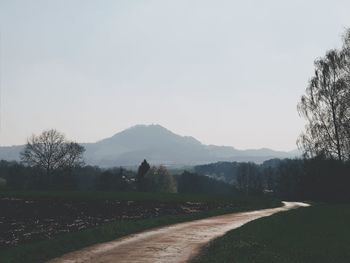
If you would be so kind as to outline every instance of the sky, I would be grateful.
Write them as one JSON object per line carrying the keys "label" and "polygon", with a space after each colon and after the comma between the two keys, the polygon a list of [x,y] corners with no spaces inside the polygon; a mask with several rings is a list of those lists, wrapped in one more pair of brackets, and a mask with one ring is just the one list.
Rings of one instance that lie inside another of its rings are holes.
{"label": "sky", "polygon": [[192,136],[206,144],[229,145],[239,149],[259,148],[266,147],[278,150],[292,150],[296,148],[296,140],[306,124],[298,115],[297,104],[313,73],[313,61],[330,49],[340,47],[345,28],[350,27],[350,0],[295,0],[291,1],[275,0],[226,0],[126,0],[122,1],[114,0],[0,0],[0,51],[1,117],[0,146],[23,144],[32,133],[37,134],[46,129],[54,128],[64,133],[69,139],[81,142],[93,142],[105,138],[136,124],[159,124],[178,134]]}

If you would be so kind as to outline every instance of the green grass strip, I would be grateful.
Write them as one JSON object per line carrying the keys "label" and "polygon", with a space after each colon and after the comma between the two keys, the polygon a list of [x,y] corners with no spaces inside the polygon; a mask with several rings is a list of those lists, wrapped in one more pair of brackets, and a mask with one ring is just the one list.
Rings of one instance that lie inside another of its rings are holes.
{"label": "green grass strip", "polygon": [[350,229],[349,225],[350,219],[350,205],[327,205],[323,204],[276,214],[270,217],[258,219],[247,224],[238,229],[232,231],[210,243],[208,247],[203,250],[200,256],[192,261],[196,263],[213,263],[217,262],[224,263],[226,262],[245,263],[341,263],[350,262]]}

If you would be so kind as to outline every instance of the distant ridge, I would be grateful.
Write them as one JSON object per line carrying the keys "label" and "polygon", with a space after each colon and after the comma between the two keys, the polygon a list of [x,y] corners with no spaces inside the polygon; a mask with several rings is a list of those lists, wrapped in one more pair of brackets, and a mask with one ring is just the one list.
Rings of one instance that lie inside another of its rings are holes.
{"label": "distant ridge", "polygon": [[[239,150],[229,146],[224,146],[206,145],[190,136],[180,136],[165,128],[156,124],[150,125],[137,125],[122,131],[109,138],[103,139],[94,143],[88,143],[82,144],[86,147],[85,158],[87,164],[96,165],[104,167],[121,166],[134,166],[139,164],[143,159],[147,159],[151,164],[161,164],[171,166],[181,166],[202,164],[220,161],[248,161],[260,163],[269,159],[278,158],[292,158],[300,155],[295,151],[289,152],[275,151],[267,148],[246,150]],[[7,147],[0,147],[0,159],[9,160],[19,160],[19,153],[23,148],[23,146],[11,146]]]}

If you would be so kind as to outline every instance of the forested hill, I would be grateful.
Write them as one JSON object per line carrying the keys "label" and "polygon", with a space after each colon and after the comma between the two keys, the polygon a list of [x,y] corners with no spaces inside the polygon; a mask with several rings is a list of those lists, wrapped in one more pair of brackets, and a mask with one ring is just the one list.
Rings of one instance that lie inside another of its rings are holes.
{"label": "forested hill", "polygon": [[286,163],[286,160],[278,159],[272,159],[265,161],[261,164],[257,164],[246,162],[219,162],[195,166],[194,171],[199,174],[202,175],[232,184],[237,184],[240,176],[248,176],[252,175],[257,176],[262,178],[267,172],[270,176],[272,174],[271,170],[278,168],[281,164]]}
{"label": "forested hill", "polygon": [[[281,152],[268,149],[248,150],[239,150],[232,147],[226,146],[205,145],[192,137],[178,135],[159,125],[138,125],[118,133],[111,137],[99,141],[95,143],[90,143],[82,144],[86,147],[85,158],[87,164],[96,165],[104,167],[121,166],[134,166],[139,164],[143,159],[147,159],[152,163],[173,166],[193,165],[223,161],[248,161],[260,163],[273,158],[283,158],[294,157],[298,154],[294,152]],[[0,159],[9,160],[19,160],[19,153],[23,148],[19,146],[11,147],[0,147]]]}

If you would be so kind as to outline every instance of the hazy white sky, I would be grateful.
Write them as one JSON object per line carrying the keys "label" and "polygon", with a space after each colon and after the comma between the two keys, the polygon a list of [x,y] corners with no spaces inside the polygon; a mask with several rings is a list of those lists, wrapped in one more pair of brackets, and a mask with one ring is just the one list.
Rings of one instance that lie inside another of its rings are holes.
{"label": "hazy white sky", "polygon": [[254,148],[267,147],[283,150],[295,149],[295,142],[304,125],[296,110],[296,106],[313,72],[313,61],[327,50],[341,45],[341,36],[345,28],[350,26],[350,0],[289,0],[222,1],[218,0],[126,0],[122,1],[52,0],[0,0],[2,116],[2,127],[0,133],[0,145],[22,144],[30,134],[40,132],[44,129],[55,128],[65,133],[68,138],[83,142],[96,141],[136,124],[158,123],[181,135],[190,135],[207,144],[231,145],[237,148]]}

